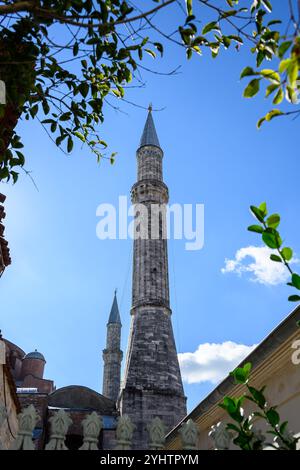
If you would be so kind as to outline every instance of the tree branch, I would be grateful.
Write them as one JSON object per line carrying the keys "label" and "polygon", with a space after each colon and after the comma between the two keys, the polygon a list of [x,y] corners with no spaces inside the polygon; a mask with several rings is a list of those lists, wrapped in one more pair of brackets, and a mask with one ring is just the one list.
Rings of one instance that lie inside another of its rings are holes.
{"label": "tree branch", "polygon": [[77,21],[88,17],[82,16],[75,20],[72,16],[61,16],[52,11],[37,7],[35,3],[31,1],[21,1],[10,5],[6,5],[0,6],[0,16],[5,15],[9,13],[14,13],[22,11],[27,12],[35,13],[41,16],[51,18],[72,25],[82,27],[106,27],[110,28],[116,25],[120,25],[136,21],[147,17],[155,13],[161,9],[175,2],[175,0],[167,0],[162,3],[154,8],[138,15],[113,22],[105,23],[83,22]]}
{"label": "tree branch", "polygon": [[15,13],[23,11],[32,11],[33,5],[34,7],[34,2],[32,1],[28,1],[24,0],[26,1],[15,2],[17,3],[8,4],[1,6],[0,7],[0,15],[5,15],[11,13]]}

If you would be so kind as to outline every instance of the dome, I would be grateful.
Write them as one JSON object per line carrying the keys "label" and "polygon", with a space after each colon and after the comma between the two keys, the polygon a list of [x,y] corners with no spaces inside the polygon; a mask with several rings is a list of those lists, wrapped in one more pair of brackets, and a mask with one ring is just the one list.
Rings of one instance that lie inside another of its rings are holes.
{"label": "dome", "polygon": [[48,396],[48,405],[52,407],[61,408],[65,408],[81,410],[92,410],[97,411],[103,415],[110,416],[115,412],[115,402],[87,387],[74,385],[70,385],[56,390]]}
{"label": "dome", "polygon": [[38,359],[43,361],[46,362],[44,357],[42,353],[41,353],[36,350],[34,351],[29,353],[25,355],[24,359]]}

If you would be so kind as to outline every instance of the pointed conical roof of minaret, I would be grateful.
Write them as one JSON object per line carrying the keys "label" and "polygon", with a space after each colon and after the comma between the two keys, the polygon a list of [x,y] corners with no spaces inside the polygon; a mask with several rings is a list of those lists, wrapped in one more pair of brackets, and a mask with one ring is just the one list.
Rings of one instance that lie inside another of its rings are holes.
{"label": "pointed conical roof of minaret", "polygon": [[113,303],[112,305],[110,314],[108,322],[108,324],[113,323],[117,323],[121,324],[121,322],[118,305],[116,293],[116,291],[115,290]]}
{"label": "pointed conical roof of minaret", "polygon": [[160,146],[153,119],[152,114],[152,106],[150,103],[148,110],[148,114],[146,122],[144,128],[142,136],[140,142],[140,147],[147,145],[153,145],[159,147],[161,147]]}

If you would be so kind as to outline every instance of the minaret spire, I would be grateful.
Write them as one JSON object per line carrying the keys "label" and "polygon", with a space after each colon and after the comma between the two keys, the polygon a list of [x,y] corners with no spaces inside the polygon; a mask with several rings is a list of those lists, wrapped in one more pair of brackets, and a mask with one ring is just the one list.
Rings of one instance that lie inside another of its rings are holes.
{"label": "minaret spire", "polygon": [[[137,182],[132,186],[131,196],[133,205],[144,205],[147,210],[142,213],[148,215],[145,226],[148,237],[144,238],[135,237],[134,241],[131,322],[131,326],[123,386],[120,399],[120,413],[129,415],[136,427],[134,443],[136,449],[146,449],[148,444],[147,425],[157,416],[161,418],[169,431],[186,415],[186,404],[178,361],[172,326],[169,292],[167,240],[163,235],[166,222],[165,206],[169,198],[168,189],[163,180],[162,164],[163,152],[160,147],[152,115],[152,108],[150,104],[145,126],[137,153],[137,163],[138,169]],[[158,222],[159,232],[158,236],[152,238],[153,206],[160,209]],[[136,219],[135,233],[142,233],[137,229],[141,221],[140,217]]]}
{"label": "minaret spire", "polygon": [[117,401],[120,392],[121,370],[121,365],[123,354],[120,348],[121,346],[121,328],[122,328],[118,305],[117,298],[117,292],[115,289],[114,297],[107,325],[107,334],[106,347],[103,351],[104,370],[103,375],[103,395],[115,401]]}
{"label": "minaret spire", "polygon": [[148,109],[148,114],[146,122],[144,128],[142,136],[140,142],[140,147],[147,145],[152,145],[160,148],[160,144],[159,141],[155,127],[154,121],[152,115],[152,103],[150,103]]}
{"label": "minaret spire", "polygon": [[108,324],[115,323],[120,323],[121,325],[121,322],[118,305],[117,298],[117,289],[115,289],[114,294],[113,304],[112,305],[108,322]]}

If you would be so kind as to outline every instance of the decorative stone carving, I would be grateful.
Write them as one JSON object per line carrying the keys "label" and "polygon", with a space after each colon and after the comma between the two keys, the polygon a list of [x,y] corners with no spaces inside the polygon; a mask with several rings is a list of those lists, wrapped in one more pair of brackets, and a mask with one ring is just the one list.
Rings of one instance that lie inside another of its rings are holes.
{"label": "decorative stone carving", "polygon": [[35,450],[34,444],[32,440],[32,434],[36,424],[39,419],[39,417],[33,405],[31,405],[25,409],[18,415],[19,429],[17,437],[11,446],[10,450]]}
{"label": "decorative stone carving", "polygon": [[230,446],[230,445],[233,435],[230,431],[227,430],[227,426],[226,424],[222,422],[218,422],[217,424],[212,426],[209,435],[212,439],[214,442],[215,450],[228,450]]}
{"label": "decorative stone carving", "polygon": [[197,426],[196,425],[191,418],[185,424],[183,424],[179,431],[181,437],[183,450],[197,450],[198,432]]}
{"label": "decorative stone carving", "polygon": [[117,445],[116,449],[119,450],[131,450],[133,432],[135,428],[135,426],[131,421],[128,415],[125,414],[118,419],[118,423],[116,433]]}
{"label": "decorative stone carving", "polygon": [[78,450],[98,450],[98,440],[100,432],[103,426],[102,418],[94,411],[89,415],[82,421],[83,433],[83,445]]}
{"label": "decorative stone carving", "polygon": [[49,420],[51,424],[51,430],[50,439],[48,443],[45,448],[45,450],[68,450],[65,444],[65,439],[68,429],[72,422],[72,421],[68,414],[64,410],[60,410],[54,414]]}
{"label": "decorative stone carving", "polygon": [[149,432],[150,441],[149,448],[152,450],[162,450],[164,447],[165,440],[166,430],[165,424],[163,422],[159,417],[155,417],[152,421],[147,427],[148,432]]}

